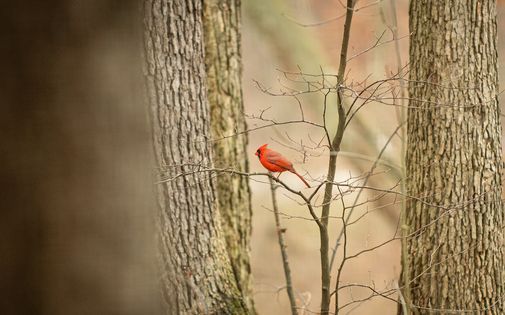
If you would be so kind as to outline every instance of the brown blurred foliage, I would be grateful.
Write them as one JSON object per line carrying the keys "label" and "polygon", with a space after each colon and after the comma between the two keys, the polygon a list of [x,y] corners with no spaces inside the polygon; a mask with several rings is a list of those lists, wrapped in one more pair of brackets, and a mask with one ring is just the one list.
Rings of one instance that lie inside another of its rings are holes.
{"label": "brown blurred foliage", "polygon": [[153,269],[154,237],[151,233],[149,136],[140,89],[139,41],[136,21],[140,18],[136,1],[25,1],[4,3],[0,12],[2,47],[0,56],[2,73],[0,81],[0,132],[2,140],[0,163],[0,189],[3,209],[0,221],[0,308],[3,314],[146,314],[155,313],[157,303]]}

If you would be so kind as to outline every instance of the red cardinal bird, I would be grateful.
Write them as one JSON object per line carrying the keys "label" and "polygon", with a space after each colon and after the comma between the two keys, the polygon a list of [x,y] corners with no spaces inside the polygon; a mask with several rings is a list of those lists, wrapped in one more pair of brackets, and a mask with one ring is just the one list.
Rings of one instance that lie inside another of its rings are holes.
{"label": "red cardinal bird", "polygon": [[310,186],[304,178],[296,172],[294,168],[292,163],[279,153],[267,148],[267,143],[258,148],[255,154],[259,159],[262,165],[268,170],[272,172],[277,172],[281,173],[285,171],[288,171],[298,176],[303,182],[306,186],[310,188]]}

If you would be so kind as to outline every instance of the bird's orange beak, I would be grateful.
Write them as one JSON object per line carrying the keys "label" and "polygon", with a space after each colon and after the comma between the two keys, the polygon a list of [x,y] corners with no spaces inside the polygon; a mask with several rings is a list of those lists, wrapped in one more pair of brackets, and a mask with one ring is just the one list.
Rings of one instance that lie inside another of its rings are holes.
{"label": "bird's orange beak", "polygon": [[257,157],[259,155],[257,151],[256,150],[255,154]]}

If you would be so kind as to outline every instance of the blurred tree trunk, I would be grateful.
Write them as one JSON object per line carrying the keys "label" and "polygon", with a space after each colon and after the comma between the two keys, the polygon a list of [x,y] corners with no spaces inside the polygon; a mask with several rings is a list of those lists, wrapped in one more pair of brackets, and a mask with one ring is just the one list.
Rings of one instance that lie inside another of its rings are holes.
{"label": "blurred tree trunk", "polygon": [[[240,0],[209,0],[204,2],[204,21],[205,55],[208,92],[211,114],[211,133],[213,138],[219,140],[213,142],[215,166],[221,168],[232,168],[239,171],[248,172],[249,168],[247,156],[247,134],[243,133],[231,137],[229,136],[246,129],[242,91],[241,24]],[[236,281],[249,310],[255,312],[252,297],[250,257],[249,259],[252,212],[248,179],[242,176],[231,176],[225,175],[218,178],[217,185],[217,196],[228,253],[230,257]]]}
{"label": "blurred tree trunk", "polygon": [[[207,86],[204,51],[203,5],[201,0],[145,0],[145,34],[146,80],[153,130],[154,148],[157,165],[163,169],[163,175],[169,178],[192,169],[189,163],[212,166],[212,143],[206,140],[210,137],[210,115]],[[216,182],[209,173],[196,173],[165,182],[158,186],[161,261],[163,270],[162,279],[166,314],[248,314],[247,308],[235,279],[222,228],[216,196]]]}
{"label": "blurred tree trunk", "polygon": [[2,140],[0,159],[0,192],[3,208],[0,221],[0,310],[5,314],[156,314],[157,296],[154,276],[155,254],[150,226],[150,216],[149,135],[141,100],[141,66],[138,56],[140,19],[135,1],[92,0],[88,1],[25,1],[4,3],[0,12],[2,46],[0,59],[2,74],[0,78],[0,136]]}
{"label": "blurred tree trunk", "polygon": [[407,192],[411,195],[422,199],[408,199],[406,218],[409,232],[418,234],[408,239],[408,263],[403,270],[403,277],[414,313],[428,313],[431,308],[438,313],[469,313],[504,314],[504,290],[503,207],[501,199],[502,179],[501,128],[497,96],[496,1],[437,1],[415,0],[410,3],[410,29],[413,33],[410,40],[410,62],[411,66],[409,91],[411,100],[408,115],[408,138],[406,158],[407,172]]}

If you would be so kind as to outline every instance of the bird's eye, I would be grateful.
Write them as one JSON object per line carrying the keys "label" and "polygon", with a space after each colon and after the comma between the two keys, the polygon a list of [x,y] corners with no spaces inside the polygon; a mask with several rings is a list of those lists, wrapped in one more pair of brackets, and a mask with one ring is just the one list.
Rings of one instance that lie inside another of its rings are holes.
{"label": "bird's eye", "polygon": [[258,154],[260,154],[260,150],[258,148],[257,153]]}

